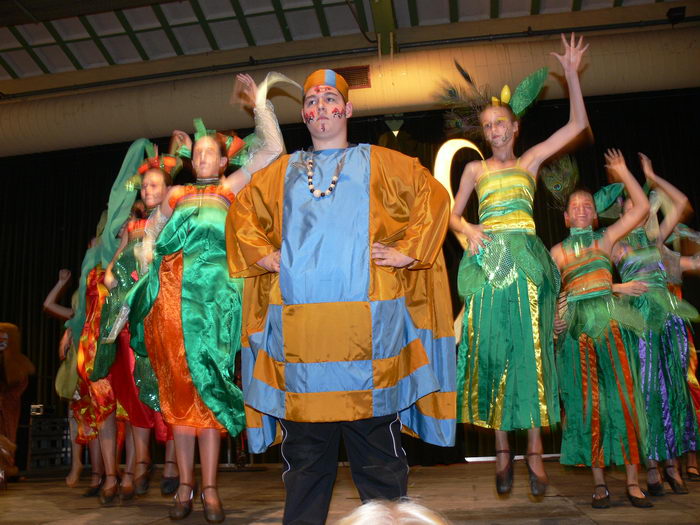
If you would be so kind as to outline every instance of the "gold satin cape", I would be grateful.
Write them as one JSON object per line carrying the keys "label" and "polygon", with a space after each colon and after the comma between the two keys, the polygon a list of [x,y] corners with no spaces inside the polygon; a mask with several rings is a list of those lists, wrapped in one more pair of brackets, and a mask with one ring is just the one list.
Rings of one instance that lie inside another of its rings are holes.
{"label": "gold satin cape", "polygon": [[[273,417],[298,421],[321,422],[355,420],[377,416],[372,393],[377,388],[389,388],[419,371],[432,368],[429,376],[440,385],[418,399],[404,400],[407,405],[397,407],[406,432],[434,444],[450,447],[454,442],[456,413],[455,368],[456,363],[451,302],[442,246],[447,229],[450,210],[448,193],[417,160],[386,148],[371,146],[369,158],[369,246],[376,242],[391,246],[417,260],[409,269],[397,269],[378,266],[370,261],[368,303],[320,303],[305,306],[283,317],[284,361],[273,360],[263,348],[251,352],[251,339],[264,332],[269,308],[273,304],[291,310],[300,305],[283,305],[278,274],[269,272],[254,263],[281,248],[286,175],[293,155],[285,155],[266,168],[254,174],[249,185],[239,193],[227,216],[226,235],[228,263],[231,277],[247,277],[244,288],[242,346],[244,364],[242,369],[249,443],[253,452],[261,452],[280,436]],[[322,361],[348,361],[371,360],[373,371],[373,387],[365,390],[301,393],[287,391],[285,387],[285,365],[291,362],[316,364]],[[357,311],[368,311],[370,302],[402,299],[417,331],[423,334],[406,345],[394,358],[372,359],[372,328]],[[250,396],[250,380],[262,381],[283,399],[281,412],[260,411],[258,401]]]}

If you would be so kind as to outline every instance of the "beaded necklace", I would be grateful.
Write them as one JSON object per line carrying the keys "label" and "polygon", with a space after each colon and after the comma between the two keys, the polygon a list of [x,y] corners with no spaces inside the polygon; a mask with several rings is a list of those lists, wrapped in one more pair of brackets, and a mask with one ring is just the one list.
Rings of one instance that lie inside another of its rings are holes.
{"label": "beaded necklace", "polygon": [[337,165],[335,172],[327,189],[323,191],[316,189],[313,183],[314,164],[312,151],[310,152],[308,157],[305,162],[307,177],[307,182],[310,193],[317,199],[319,199],[331,194],[335,190],[339,177],[341,171],[344,165],[345,158],[347,151],[346,147]]}

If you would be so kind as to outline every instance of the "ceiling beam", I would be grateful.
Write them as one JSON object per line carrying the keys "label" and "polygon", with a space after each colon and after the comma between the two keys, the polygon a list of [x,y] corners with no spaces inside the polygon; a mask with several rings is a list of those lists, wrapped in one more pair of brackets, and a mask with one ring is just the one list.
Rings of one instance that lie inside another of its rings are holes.
{"label": "ceiling beam", "polygon": [[321,0],[313,0],[313,2],[316,13],[321,30],[323,36],[326,37],[330,36],[330,32],[324,9]]}
{"label": "ceiling beam", "polygon": [[19,30],[15,27],[10,27],[8,28],[17,41],[21,44],[22,48],[28,53],[37,66],[41,69],[43,73],[48,74],[50,73],[49,69],[46,66],[41,60],[23,36]]}
{"label": "ceiling beam", "polygon": [[282,5],[280,0],[272,0],[272,4],[285,41],[289,42],[293,40],[284,12]]}
{"label": "ceiling beam", "polygon": [[152,8],[163,29],[175,52],[179,56],[185,55],[168,21],[159,5],[153,5]]}
{"label": "ceiling beam", "polygon": [[416,0],[408,0],[409,19],[412,27],[415,27],[419,25],[419,18],[418,13],[417,4]]}
{"label": "ceiling beam", "polygon": [[449,0],[449,15],[451,24],[459,21],[459,4],[458,0]]}
{"label": "ceiling beam", "polygon": [[82,65],[72,52],[53,25],[49,20],[43,23],[44,26],[51,35],[67,57],[73,65],[76,70],[81,70],[83,69]]}
{"label": "ceiling beam", "polygon": [[151,1],[141,0],[40,0],[13,0],[0,2],[0,27],[7,26],[41,22],[63,18],[84,16],[86,15],[138,7],[150,6],[154,4],[171,2],[173,0],[155,0]]}
{"label": "ceiling beam", "polygon": [[372,13],[374,24],[376,34],[377,33],[380,46],[380,53],[387,54],[398,51],[398,46],[396,46],[396,36],[397,28],[395,22],[395,17],[392,0],[373,0],[371,3]]}
{"label": "ceiling beam", "polygon": [[490,0],[490,18],[494,19],[499,18],[500,11],[499,0]]}
{"label": "ceiling beam", "polygon": [[201,27],[204,32],[210,46],[212,50],[216,51],[220,49],[218,44],[212,32],[205,15],[200,6],[197,0],[190,0],[190,4]]}
{"label": "ceiling beam", "polygon": [[89,21],[84,15],[78,18],[90,36],[92,41],[97,47],[109,65],[114,65],[116,63],[109,52],[104,45],[92,26]]}
{"label": "ceiling beam", "polygon": [[14,70],[4,59],[0,54],[0,66],[2,66],[9,75],[14,79],[18,79],[20,77],[19,76]]}
{"label": "ceiling beam", "polygon": [[247,22],[245,15],[241,6],[238,0],[229,0],[235,13],[238,22],[249,46],[253,47],[257,45],[251,30]]}
{"label": "ceiling beam", "polygon": [[128,37],[129,38],[139,54],[142,60],[146,61],[150,59],[150,58],[139,40],[127,18],[124,14],[122,10],[116,10],[115,14],[125,30]]}
{"label": "ceiling beam", "polygon": [[363,0],[354,0],[354,3],[356,11],[357,19],[358,17],[361,30],[365,32],[369,31],[368,23],[367,18],[364,7],[364,3]]}

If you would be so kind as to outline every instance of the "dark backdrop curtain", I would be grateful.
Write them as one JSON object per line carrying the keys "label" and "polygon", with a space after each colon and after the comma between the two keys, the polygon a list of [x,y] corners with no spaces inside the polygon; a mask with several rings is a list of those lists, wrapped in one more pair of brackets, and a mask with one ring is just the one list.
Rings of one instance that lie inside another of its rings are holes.
{"label": "dark backdrop curtain", "polygon": [[[69,268],[73,273],[73,282],[63,302],[67,305],[77,279],[82,256],[108,198],[109,190],[129,144],[125,143],[55,152],[0,158],[0,170],[4,175],[0,203],[0,320],[17,324],[22,331],[23,349],[38,368],[24,399],[26,403],[42,403],[57,415],[65,414],[65,408],[54,392],[53,379],[59,364],[56,350],[62,324],[42,313],[43,299],[56,281],[59,268]],[[700,207],[700,186],[697,174],[698,124],[700,120],[699,89],[587,98],[586,103],[595,139],[594,143],[582,145],[575,152],[583,185],[595,189],[606,182],[603,166],[603,151],[611,146],[622,149],[633,172],[642,175],[635,153],[641,150],[652,159],[657,172],[679,187],[689,198],[695,210]],[[404,114],[404,123],[397,138],[388,130],[383,117],[354,118],[350,122],[350,141],[385,145],[419,158],[424,165],[432,169],[436,152],[445,139],[440,111]],[[425,463],[458,461],[465,456],[493,453],[493,440],[490,434],[471,429],[460,429],[465,432],[454,449],[439,449],[407,439],[407,449],[413,462]],[[540,102],[523,119],[517,153],[544,139],[568,120],[568,100]],[[550,196],[543,190],[538,192],[535,204],[535,216],[538,232],[548,247],[563,239],[566,233],[561,212],[554,208]],[[304,125],[283,126],[287,150],[291,151],[308,146],[310,141]],[[453,284],[461,253],[459,244],[448,234],[445,251]],[[475,153],[463,152],[457,155],[453,168],[453,188],[457,186],[465,162],[476,159]],[[687,277],[684,291],[691,302],[700,306],[700,288],[696,277]],[[546,433],[545,439],[547,451],[558,451],[558,433]],[[476,204],[472,198],[468,208],[468,220],[476,221]],[[524,450],[524,437],[516,436],[518,450]],[[163,150],[167,146],[167,138],[155,140]],[[190,181],[191,175],[180,175],[178,182]],[[454,309],[459,310],[459,304],[453,287]],[[689,225],[698,229],[698,218],[692,218]],[[240,130],[243,137],[250,130]]]}

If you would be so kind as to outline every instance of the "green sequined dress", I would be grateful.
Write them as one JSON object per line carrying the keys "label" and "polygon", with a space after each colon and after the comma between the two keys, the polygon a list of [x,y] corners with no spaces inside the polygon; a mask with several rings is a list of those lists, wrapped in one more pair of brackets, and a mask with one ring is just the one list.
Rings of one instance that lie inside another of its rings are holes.
{"label": "green sequined dress", "polygon": [[484,162],[482,174],[476,182],[476,189],[479,199],[479,221],[492,240],[474,257],[466,251],[460,265],[458,279],[459,294],[466,303],[458,358],[458,421],[506,431],[553,425],[559,421],[559,402],[553,344],[553,321],[560,281],[558,271],[548,252],[536,234],[532,211],[536,181],[532,175],[517,165],[506,169],[489,171]]}

